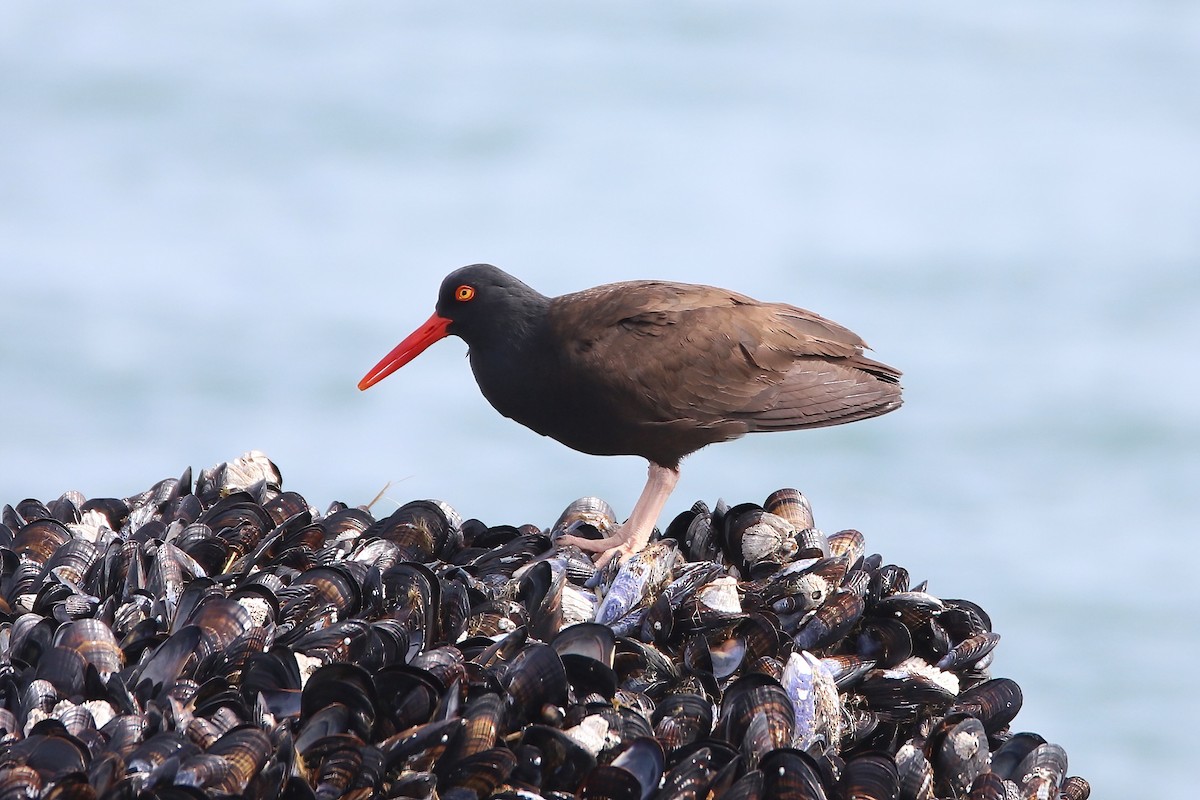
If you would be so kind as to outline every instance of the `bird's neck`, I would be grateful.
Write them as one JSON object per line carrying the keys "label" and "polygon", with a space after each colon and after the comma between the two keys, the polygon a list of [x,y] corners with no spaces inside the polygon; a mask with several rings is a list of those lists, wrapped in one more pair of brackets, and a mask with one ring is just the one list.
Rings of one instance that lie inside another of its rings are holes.
{"label": "bird's neck", "polygon": [[462,334],[469,347],[472,366],[481,383],[488,379],[502,380],[504,374],[520,374],[538,361],[546,342],[546,314],[550,299],[531,291],[529,295],[521,298],[521,302],[512,304],[500,313],[488,316],[486,325]]}

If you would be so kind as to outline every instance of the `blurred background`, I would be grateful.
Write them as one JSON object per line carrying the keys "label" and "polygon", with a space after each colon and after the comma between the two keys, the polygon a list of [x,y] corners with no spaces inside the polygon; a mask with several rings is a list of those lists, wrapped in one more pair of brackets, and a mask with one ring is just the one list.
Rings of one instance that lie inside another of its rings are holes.
{"label": "blurred background", "polygon": [[460,340],[447,340],[365,395],[354,387],[364,372],[431,313],[440,278],[463,263],[492,261],[549,295],[619,280],[655,277],[717,285],[810,308],[861,333],[881,360],[905,370],[905,408],[854,426],[739,440],[691,456],[661,524],[696,500],[760,501],[781,485],[803,489],[825,531],[859,527],[870,546],[945,597],[967,597],[986,607],[1002,637],[993,672],[1019,681],[1027,702],[1013,726],[1061,743],[1100,796],[1134,796],[1183,781],[1193,750],[1184,732],[1200,710],[1190,675],[1199,656],[1195,570],[1200,499],[1200,376],[1200,6],[1180,0],[1102,0],[1085,8],[1059,0],[826,4],[677,2],[412,4],[287,2],[55,7],[30,0],[8,0],[0,13],[0,499],[130,495],[161,479],[261,448],[280,466],[287,485],[321,509],[334,500],[365,504],[391,481],[381,507],[434,496],[490,523],[550,523],[572,498],[598,493],[627,514],[646,477],[641,459],[584,457],[496,415],[476,390]]}

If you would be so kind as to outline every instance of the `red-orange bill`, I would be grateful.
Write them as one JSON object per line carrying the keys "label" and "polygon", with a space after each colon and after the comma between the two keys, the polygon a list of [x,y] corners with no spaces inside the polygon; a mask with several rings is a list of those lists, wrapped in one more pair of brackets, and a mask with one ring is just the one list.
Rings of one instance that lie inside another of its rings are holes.
{"label": "red-orange bill", "polygon": [[419,328],[407,337],[388,354],[359,381],[358,388],[364,390],[379,382],[411,361],[433,343],[448,335],[448,327],[451,321],[435,313]]}

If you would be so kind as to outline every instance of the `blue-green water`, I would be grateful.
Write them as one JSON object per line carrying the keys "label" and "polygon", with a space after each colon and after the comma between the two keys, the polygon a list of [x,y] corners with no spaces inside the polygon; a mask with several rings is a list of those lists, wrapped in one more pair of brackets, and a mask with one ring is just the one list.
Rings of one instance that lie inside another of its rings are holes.
{"label": "blue-green water", "polygon": [[71,5],[9,0],[0,18],[0,500],[134,493],[160,478],[262,448],[281,466],[287,484],[317,504],[368,501],[390,480],[387,503],[434,496],[486,521],[548,524],[573,497],[596,492],[627,512],[645,479],[642,461],[581,456],[497,416],[476,391],[458,340],[444,342],[366,395],[353,384],[430,311],[441,275],[466,262],[492,261],[549,294],[645,276],[709,283],[812,308],[855,329],[906,376],[902,411],[858,426],[744,439],[690,457],[668,514],[701,499],[759,500],[783,484],[806,491],[823,528],[859,527],[873,547],[945,596],[966,596],[988,608],[1003,639],[993,671],[1019,681],[1027,701],[1015,725],[1060,742],[1100,796],[1146,796],[1190,778],[1191,722],[1200,711],[1192,674],[1200,654],[1196,565],[1200,486],[1200,6],[1177,1],[854,4],[683,3],[323,4],[309,2]]}

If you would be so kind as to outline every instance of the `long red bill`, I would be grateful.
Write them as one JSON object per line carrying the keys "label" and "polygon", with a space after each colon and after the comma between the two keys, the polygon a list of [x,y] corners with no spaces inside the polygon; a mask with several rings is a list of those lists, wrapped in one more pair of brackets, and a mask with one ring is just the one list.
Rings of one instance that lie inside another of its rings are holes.
{"label": "long red bill", "polygon": [[358,388],[364,390],[379,382],[411,361],[433,343],[448,335],[448,327],[451,321],[435,313],[419,328],[407,337],[388,354],[359,381]]}

